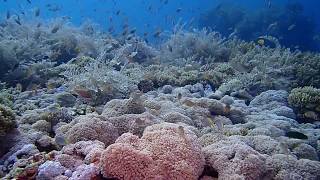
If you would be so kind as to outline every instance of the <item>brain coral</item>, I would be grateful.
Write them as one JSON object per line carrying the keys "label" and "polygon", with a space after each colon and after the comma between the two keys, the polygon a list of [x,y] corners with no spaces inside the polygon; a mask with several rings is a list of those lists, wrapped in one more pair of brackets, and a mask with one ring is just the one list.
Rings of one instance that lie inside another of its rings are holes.
{"label": "brain coral", "polygon": [[182,126],[170,123],[162,123],[147,127],[144,132],[141,138],[130,133],[125,133],[117,139],[116,143],[109,146],[102,154],[100,162],[102,173],[104,177],[115,177],[121,179],[197,179],[202,173],[205,161],[199,144],[196,136],[192,131]]}

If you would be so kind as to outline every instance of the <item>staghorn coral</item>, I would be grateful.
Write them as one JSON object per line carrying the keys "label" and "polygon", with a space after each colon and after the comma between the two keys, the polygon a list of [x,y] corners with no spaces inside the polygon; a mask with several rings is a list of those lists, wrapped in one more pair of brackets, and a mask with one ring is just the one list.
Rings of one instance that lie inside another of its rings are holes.
{"label": "staghorn coral", "polygon": [[[101,160],[101,169],[104,177],[115,177],[121,179],[139,178],[140,179],[152,179],[157,178],[174,179],[178,178],[189,179],[196,179],[201,175],[204,165],[204,158],[201,151],[201,148],[197,141],[195,134],[187,128],[174,124],[166,123],[150,126],[145,130],[143,135],[140,139],[130,133],[125,133],[117,139],[116,143],[110,146],[102,153]],[[122,161],[121,158],[126,158],[126,162]]]}

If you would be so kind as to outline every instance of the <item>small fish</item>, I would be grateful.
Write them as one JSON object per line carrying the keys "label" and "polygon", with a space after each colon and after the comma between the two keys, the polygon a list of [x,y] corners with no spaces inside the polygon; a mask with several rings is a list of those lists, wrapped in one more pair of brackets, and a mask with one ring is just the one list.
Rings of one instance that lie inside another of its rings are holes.
{"label": "small fish", "polygon": [[287,144],[283,142],[281,142],[279,146],[280,150],[281,155],[282,154],[289,155],[290,153],[290,152],[289,148]]}
{"label": "small fish", "polygon": [[261,38],[260,37],[257,41],[257,44],[261,46],[264,46],[265,44],[265,39]]}
{"label": "small fish", "polygon": [[18,19],[14,19],[14,20],[18,25],[22,25],[20,19],[21,18],[16,18]]}
{"label": "small fish", "polygon": [[215,123],[219,131],[222,131],[223,129],[223,123],[221,119],[222,118],[215,118]]}
{"label": "small fish", "polygon": [[116,13],[116,15],[120,15],[121,11],[122,10],[118,10]]}
{"label": "small fish", "polygon": [[8,10],[6,14],[6,19],[10,19],[11,15],[10,11]]}
{"label": "small fish", "polygon": [[275,23],[270,24],[267,29],[268,31],[274,29],[278,24],[278,22],[273,22]]}
{"label": "small fish", "polygon": [[160,30],[158,30],[152,35],[156,38],[160,37],[160,36],[162,32],[162,30],[158,29]]}
{"label": "small fish", "polygon": [[139,52],[132,52],[129,56],[130,58],[134,58],[138,53]]}
{"label": "small fish", "polygon": [[214,128],[215,127],[215,123],[213,122],[212,118],[208,117],[207,119],[211,128]]}
{"label": "small fish", "polygon": [[182,94],[180,93],[178,93],[177,98],[179,101],[182,99]]}
{"label": "small fish", "polygon": [[60,28],[60,25],[57,24],[52,28],[51,33],[53,33],[53,34],[58,32]]}
{"label": "small fish", "polygon": [[22,84],[21,83],[17,83],[16,85],[16,89],[18,92],[22,92],[23,88]]}
{"label": "small fish", "polygon": [[40,28],[42,24],[43,23],[39,22],[36,27],[39,28]]}
{"label": "small fish", "polygon": [[305,134],[295,131],[290,131],[286,133],[286,136],[290,138],[299,139],[308,139],[308,135],[307,137]]}
{"label": "small fish", "polygon": [[108,28],[108,32],[111,33],[115,32],[114,31],[114,27],[112,26]]}
{"label": "small fish", "polygon": [[293,24],[288,27],[288,31],[289,31],[293,30],[296,26],[297,25]]}
{"label": "small fish", "polygon": [[318,41],[320,41],[320,35],[315,35],[314,37],[313,35],[313,40]]}
{"label": "small fish", "polygon": [[178,133],[180,137],[182,137],[185,143],[187,142],[187,140],[184,128],[183,126],[178,126]]}
{"label": "small fish", "polygon": [[57,136],[56,134],[55,141],[56,143],[61,146],[65,146],[67,144],[67,140],[66,139],[63,135],[59,134]]}
{"label": "small fish", "polygon": [[175,10],[177,11],[175,12],[180,13],[182,10],[182,8],[179,8]]}
{"label": "small fish", "polygon": [[30,5],[32,3],[31,0],[27,0],[27,1]]}
{"label": "small fish", "polygon": [[92,95],[90,91],[86,89],[79,88],[75,88],[77,89],[74,89],[75,94],[83,98],[88,99],[92,99]]}
{"label": "small fish", "polygon": [[40,8],[35,8],[35,17],[38,17],[40,14]]}
{"label": "small fish", "polygon": [[317,114],[318,113],[316,113],[313,111],[308,111],[303,114],[304,118],[315,120],[317,120],[315,121],[319,120],[319,118]]}
{"label": "small fish", "polygon": [[266,4],[266,6],[270,9],[272,4],[271,1],[272,0],[265,0]]}
{"label": "small fish", "polygon": [[134,34],[136,31],[136,29],[133,29],[129,31],[129,34]]}
{"label": "small fish", "polygon": [[173,47],[169,44],[168,43],[167,47],[170,52],[173,52]]}

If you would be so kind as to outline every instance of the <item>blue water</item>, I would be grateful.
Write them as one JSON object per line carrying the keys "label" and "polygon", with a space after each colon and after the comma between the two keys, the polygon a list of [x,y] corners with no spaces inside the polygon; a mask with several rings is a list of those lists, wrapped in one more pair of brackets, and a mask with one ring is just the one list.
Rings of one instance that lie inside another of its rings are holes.
{"label": "blue water", "polygon": [[[130,0],[45,0],[30,0],[31,4],[26,0],[2,0],[0,8],[1,16],[5,18],[8,9],[11,14],[18,14],[25,13],[21,16],[26,20],[31,21],[35,19],[33,15],[35,8],[40,8],[40,18],[46,21],[63,16],[70,17],[70,22],[76,26],[80,25],[84,22],[89,21],[96,23],[102,29],[106,31],[114,28],[113,34],[121,34],[124,24],[128,25],[130,29],[137,29],[137,34],[141,36],[147,32],[149,36],[157,31],[171,31],[178,23],[185,24],[185,28],[203,28],[199,21],[209,10],[213,9],[222,3],[228,3],[240,8],[241,7],[245,11],[258,12],[268,8],[277,8],[287,6],[285,4],[299,2],[303,7],[303,15],[308,18],[312,18],[315,25],[314,31],[314,36],[297,41],[301,44],[297,44],[294,38],[302,34],[305,23],[301,22],[301,31],[291,36],[283,43],[289,46],[297,46],[306,47],[305,50],[319,50],[320,39],[313,42],[309,42],[313,37],[319,35],[320,23],[320,12],[318,9],[320,6],[320,0],[276,0],[221,0]],[[54,12],[49,10],[48,5],[50,4],[52,8],[57,6],[58,10]],[[268,32],[260,32],[255,36],[268,35]],[[244,37],[245,40],[254,40],[251,35],[250,38]],[[231,32],[220,32],[225,35]],[[217,27],[210,27],[209,28],[214,29]],[[249,34],[254,32],[246,32]],[[269,1],[271,6],[269,7]]]}

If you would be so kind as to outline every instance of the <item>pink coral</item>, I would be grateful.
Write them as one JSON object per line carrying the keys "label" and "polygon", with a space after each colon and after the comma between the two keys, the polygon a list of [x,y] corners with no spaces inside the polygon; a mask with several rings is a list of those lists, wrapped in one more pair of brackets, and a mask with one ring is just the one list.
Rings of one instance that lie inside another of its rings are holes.
{"label": "pink coral", "polygon": [[103,177],[115,177],[121,179],[197,179],[202,173],[205,161],[199,144],[196,136],[192,131],[185,127],[169,123],[163,123],[147,127],[141,138],[130,133],[125,133],[117,139],[115,144],[111,145],[102,153],[101,160],[101,166]]}

